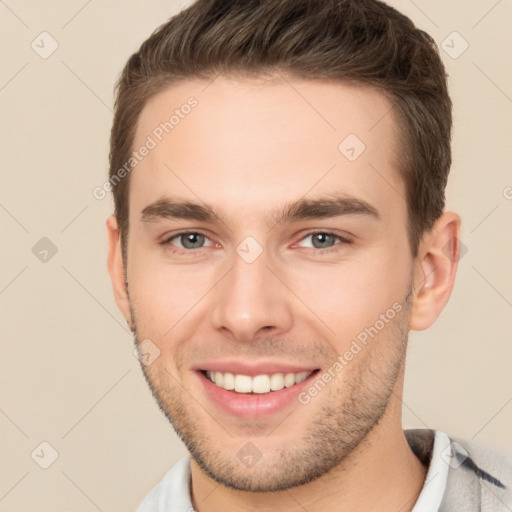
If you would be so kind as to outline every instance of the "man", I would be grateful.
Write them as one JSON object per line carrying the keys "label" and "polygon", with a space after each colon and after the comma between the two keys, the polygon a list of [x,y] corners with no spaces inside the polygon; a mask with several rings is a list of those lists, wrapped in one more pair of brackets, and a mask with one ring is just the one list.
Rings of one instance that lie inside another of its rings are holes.
{"label": "man", "polygon": [[139,506],[139,511],[302,510],[312,511],[439,511],[508,510],[511,502],[512,463],[501,456],[438,431],[402,431],[401,402],[408,331],[430,328],[446,305],[454,283],[459,253],[460,216],[444,210],[444,191],[450,166],[451,106],[444,69],[433,40],[394,9],[374,0],[198,1],[161,26],[129,60],[119,80],[110,154],[110,185],[114,192],[115,214],[108,219],[109,265],[116,301],[134,333],[145,377],[160,407],[189,450]]}

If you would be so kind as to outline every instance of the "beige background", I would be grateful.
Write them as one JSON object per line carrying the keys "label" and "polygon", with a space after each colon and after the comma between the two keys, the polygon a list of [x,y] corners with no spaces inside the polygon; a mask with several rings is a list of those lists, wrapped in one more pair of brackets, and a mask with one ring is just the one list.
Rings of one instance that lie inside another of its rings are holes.
{"label": "beige background", "polygon": [[[110,198],[100,201],[93,198],[91,190],[105,181],[114,83],[125,61],[148,35],[184,4],[167,1],[66,1],[6,0],[0,2],[1,62],[0,66],[1,164],[0,220],[2,231],[2,259],[0,279],[1,330],[0,387],[0,511],[131,511],[185,450],[153,401],[132,351],[132,340],[115,305],[106,268],[105,219],[112,209]],[[509,323],[512,317],[512,177],[509,166],[512,159],[512,80],[508,55],[512,44],[512,3],[508,0],[452,1],[396,0],[389,2],[407,14],[453,55],[440,50],[448,69],[455,108],[454,162],[448,193],[448,208],[459,212],[463,219],[462,241],[467,250],[461,262],[452,299],[433,329],[411,335],[404,401],[404,426],[441,429],[512,453],[512,346]],[[56,52],[44,60],[31,47],[31,42],[45,30],[60,44]],[[31,250],[42,237],[50,238],[58,252],[44,263]],[[50,455],[49,448],[37,448],[46,440],[60,455],[48,469],[42,469],[31,457],[41,461]],[[456,30],[470,46],[457,58],[452,57],[463,48],[463,41],[451,33]]]}

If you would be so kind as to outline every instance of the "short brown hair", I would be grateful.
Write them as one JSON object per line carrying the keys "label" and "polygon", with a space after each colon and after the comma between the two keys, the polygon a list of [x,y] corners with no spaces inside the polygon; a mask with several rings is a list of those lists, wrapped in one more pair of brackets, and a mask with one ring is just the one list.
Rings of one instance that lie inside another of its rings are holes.
{"label": "short brown hair", "polygon": [[116,173],[130,159],[138,118],[147,101],[173,84],[189,79],[211,79],[217,75],[252,76],[283,72],[292,78],[315,79],[369,85],[382,92],[390,102],[401,133],[402,144],[399,171],[405,184],[408,215],[408,235],[412,256],[416,257],[423,232],[431,230],[436,219],[442,214],[445,203],[444,192],[451,163],[451,147],[452,106],[447,87],[446,73],[434,40],[395,9],[377,0],[198,0],[158,28],[128,60],[116,85],[115,110],[110,142],[110,181],[113,185],[115,214],[119,222],[124,255],[128,230],[128,209],[129,176],[113,184]]}

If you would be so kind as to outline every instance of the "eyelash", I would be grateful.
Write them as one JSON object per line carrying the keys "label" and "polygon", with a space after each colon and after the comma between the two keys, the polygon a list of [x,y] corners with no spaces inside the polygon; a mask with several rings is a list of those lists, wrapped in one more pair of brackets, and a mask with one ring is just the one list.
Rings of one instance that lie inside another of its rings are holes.
{"label": "eyelash", "polygon": [[[339,240],[339,243],[325,249],[311,248],[307,248],[313,251],[313,255],[326,255],[339,249],[338,245],[350,245],[354,242],[347,238],[345,238],[333,232],[322,230],[315,231],[311,231],[299,240],[300,243],[307,238],[316,234],[322,234],[334,237]],[[200,231],[183,231],[181,232],[175,233],[171,236],[165,238],[161,243],[161,245],[171,247],[172,252],[180,254],[186,254],[191,256],[192,254],[197,252],[205,247],[201,247],[196,249],[183,249],[175,247],[169,242],[184,235],[193,234],[199,234],[211,241],[208,236]]]}

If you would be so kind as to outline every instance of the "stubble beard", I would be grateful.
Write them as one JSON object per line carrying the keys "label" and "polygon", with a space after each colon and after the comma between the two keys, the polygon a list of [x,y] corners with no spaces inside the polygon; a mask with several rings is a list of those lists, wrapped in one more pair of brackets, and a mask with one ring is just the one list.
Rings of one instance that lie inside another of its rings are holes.
{"label": "stubble beard", "polygon": [[[378,336],[363,349],[365,357],[355,356],[356,367],[352,368],[351,379],[343,379],[339,391],[330,393],[331,400],[314,409],[314,415],[300,438],[291,440],[286,445],[265,449],[274,427],[267,425],[264,432],[256,423],[240,430],[243,436],[237,437],[235,441],[225,429],[219,429],[226,438],[225,444],[229,449],[212,436],[213,428],[207,429],[201,418],[206,412],[175,377],[166,369],[156,370],[141,363],[142,370],[149,387],[160,409],[165,415],[199,467],[211,478],[224,486],[241,491],[256,492],[275,492],[306,484],[334,469],[344,471],[347,458],[363,442],[383,418],[398,379],[403,373],[408,335],[412,293],[411,289],[403,302],[403,308]],[[254,466],[246,467],[237,456],[237,451],[249,441],[260,448],[262,457]],[[301,415],[301,422],[308,413],[308,405],[297,405],[293,412],[272,432],[286,440],[286,426],[288,422],[294,422],[297,414]],[[132,308],[133,332],[136,346],[145,338],[138,330],[134,312]],[[324,389],[315,400],[321,400],[321,395],[330,391]]]}

